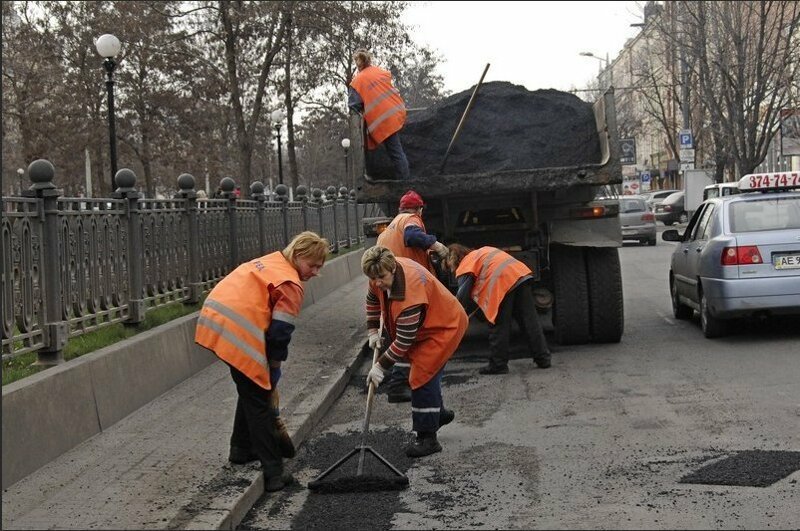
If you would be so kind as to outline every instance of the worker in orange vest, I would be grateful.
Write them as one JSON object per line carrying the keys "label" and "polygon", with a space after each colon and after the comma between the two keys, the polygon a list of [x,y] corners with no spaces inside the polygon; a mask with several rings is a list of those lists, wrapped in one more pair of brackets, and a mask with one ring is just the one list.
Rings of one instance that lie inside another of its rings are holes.
{"label": "worker in orange vest", "polygon": [[527,339],[530,354],[538,367],[545,369],[551,366],[551,356],[536,312],[535,301],[531,287],[533,275],[529,267],[502,250],[488,246],[472,249],[456,243],[449,245],[449,254],[445,262],[446,268],[455,274],[458,284],[457,299],[471,310],[470,301],[480,309],[489,323],[489,340],[491,356],[487,365],[479,370],[480,374],[508,374],[509,346],[512,319],[516,320]]}
{"label": "worker in orange vest", "polygon": [[289,342],[302,306],[304,294],[303,282],[319,274],[329,250],[329,241],[307,230],[297,235],[283,251],[271,253],[242,264],[222,279],[209,294],[201,310],[197,323],[195,341],[210,350],[229,366],[238,394],[229,458],[232,463],[241,464],[258,459],[262,463],[266,491],[278,491],[293,481],[290,475],[284,474],[283,457],[294,457],[295,450],[290,437],[279,415],[277,387],[281,374],[281,363],[287,359]]}
{"label": "worker in orange vest", "polygon": [[[437,241],[436,237],[427,233],[422,217],[422,212],[425,204],[421,196],[413,190],[409,190],[401,198],[399,202],[399,213],[378,236],[376,244],[387,248],[397,257],[410,258],[435,274],[434,268],[431,262],[429,253],[433,251],[442,259],[446,256],[448,251],[445,245]],[[411,392],[408,381],[410,367],[407,362],[400,361],[394,364],[389,380],[385,385],[387,389],[387,398],[390,403],[411,402]]]}
{"label": "worker in orange vest", "polygon": [[397,89],[393,86],[391,73],[372,64],[372,54],[364,49],[358,49],[353,56],[358,71],[350,82],[348,100],[348,107],[363,115],[367,128],[367,149],[373,150],[383,143],[393,164],[396,178],[403,180],[410,179],[409,165],[398,134],[404,125],[406,117],[406,108],[404,102]]}
{"label": "worker in orange vest", "polygon": [[412,391],[412,428],[416,433],[416,439],[405,448],[408,457],[421,457],[443,450],[437,439],[437,430],[454,419],[454,412],[445,408],[442,400],[441,381],[444,367],[457,348],[467,328],[468,318],[458,301],[428,270],[411,259],[395,256],[387,248],[375,246],[365,251],[361,261],[362,271],[370,279],[366,302],[366,310],[369,346],[373,348],[381,346],[381,324],[386,328],[391,344],[372,366],[367,377],[367,384],[380,385],[385,375],[396,362],[407,360],[410,364],[410,384]]}

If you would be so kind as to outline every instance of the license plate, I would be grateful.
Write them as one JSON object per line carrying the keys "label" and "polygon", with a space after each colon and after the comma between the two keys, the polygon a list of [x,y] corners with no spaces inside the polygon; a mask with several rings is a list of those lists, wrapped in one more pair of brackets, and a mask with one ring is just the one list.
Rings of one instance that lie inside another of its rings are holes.
{"label": "license plate", "polygon": [[796,254],[774,255],[773,258],[773,262],[775,269],[779,270],[790,269],[800,269],[800,253]]}

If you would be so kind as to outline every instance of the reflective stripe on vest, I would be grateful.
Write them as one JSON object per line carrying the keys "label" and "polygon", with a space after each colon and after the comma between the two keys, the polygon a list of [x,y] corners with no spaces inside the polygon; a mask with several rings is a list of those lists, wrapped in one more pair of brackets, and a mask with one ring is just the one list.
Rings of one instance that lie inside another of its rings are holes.
{"label": "reflective stripe on vest", "polygon": [[520,279],[532,273],[529,267],[502,250],[488,246],[472,251],[466,255],[456,270],[456,277],[466,274],[474,275],[475,279],[470,296],[481,309],[489,322],[494,324],[501,304],[507,292],[513,288]]}
{"label": "reflective stripe on vest", "polygon": [[396,257],[410,258],[424,267],[429,271],[433,272],[434,270],[429,258],[427,251],[414,247],[409,247],[405,245],[404,237],[405,229],[409,226],[419,226],[425,232],[425,226],[420,216],[414,213],[399,213],[392,221],[381,234],[378,235],[376,245],[388,248]]}

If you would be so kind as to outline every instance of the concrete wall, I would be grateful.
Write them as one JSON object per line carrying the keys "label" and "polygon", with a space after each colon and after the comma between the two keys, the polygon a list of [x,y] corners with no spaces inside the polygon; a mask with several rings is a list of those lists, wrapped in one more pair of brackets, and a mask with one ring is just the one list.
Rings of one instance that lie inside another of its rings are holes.
{"label": "concrete wall", "polygon": [[[218,358],[194,343],[194,331],[198,313],[194,313],[128,339],[3,387],[2,398],[2,488],[5,489],[87,439],[104,430],[214,362]],[[359,250],[327,262],[320,276],[307,283],[304,307],[313,304],[343,285],[361,276],[360,259],[363,251]]]}

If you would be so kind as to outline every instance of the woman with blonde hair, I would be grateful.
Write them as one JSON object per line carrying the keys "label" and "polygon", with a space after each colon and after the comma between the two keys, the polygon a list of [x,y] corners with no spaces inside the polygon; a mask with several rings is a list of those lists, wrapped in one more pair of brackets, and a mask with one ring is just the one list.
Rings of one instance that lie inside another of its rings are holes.
{"label": "woman with blonde hair", "polygon": [[196,329],[195,342],[210,350],[229,366],[238,394],[238,398],[228,460],[238,465],[259,459],[263,468],[266,491],[279,491],[294,480],[284,473],[283,457],[294,457],[295,448],[278,412],[277,384],[281,376],[281,365],[288,357],[288,345],[303,303],[304,291],[302,282],[318,275],[325,262],[329,248],[329,241],[307,230],[297,235],[283,251],[277,251],[244,263],[222,279],[209,294],[201,310]]}
{"label": "woman with blonde hair", "polygon": [[411,388],[412,426],[417,438],[405,449],[408,457],[421,457],[443,450],[437,439],[437,430],[454,419],[455,413],[444,408],[441,390],[441,380],[444,367],[457,348],[466,330],[468,320],[465,312],[454,296],[424,267],[410,258],[395,257],[389,249],[375,245],[362,255],[362,271],[370,279],[366,302],[368,340],[370,347],[380,347],[382,323],[392,342],[369,371],[367,382],[378,386],[395,363],[406,360],[410,365],[409,382]]}

